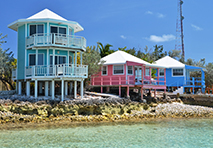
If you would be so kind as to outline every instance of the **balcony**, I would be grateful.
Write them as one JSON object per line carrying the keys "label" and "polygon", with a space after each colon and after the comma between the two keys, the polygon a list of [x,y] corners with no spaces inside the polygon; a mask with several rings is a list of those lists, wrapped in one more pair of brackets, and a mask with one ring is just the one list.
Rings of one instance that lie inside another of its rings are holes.
{"label": "balcony", "polygon": [[[27,66],[25,69],[25,79],[32,78],[48,79],[57,78],[64,78],[62,77],[77,79],[83,79],[88,77],[88,67],[87,65],[83,65],[65,64],[62,64],[58,65],[50,65],[32,66]],[[16,79],[16,71],[15,69],[13,73],[12,71],[12,75],[13,79]]]}
{"label": "balcony", "polygon": [[59,47],[72,48],[82,49],[85,50],[86,48],[86,39],[84,37],[72,35],[61,34],[53,33],[40,33],[27,37],[26,38],[26,48],[29,49],[35,47],[53,46]]}

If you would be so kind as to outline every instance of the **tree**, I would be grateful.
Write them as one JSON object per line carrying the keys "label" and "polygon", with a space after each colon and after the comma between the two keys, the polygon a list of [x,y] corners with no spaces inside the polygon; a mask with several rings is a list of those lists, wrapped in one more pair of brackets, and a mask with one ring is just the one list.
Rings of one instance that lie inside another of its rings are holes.
{"label": "tree", "polygon": [[97,45],[98,43],[98,50],[99,48],[101,58],[102,58],[114,52],[114,50],[112,50],[109,48],[113,46],[109,44],[106,44],[104,47],[102,43],[98,42]]}
{"label": "tree", "polygon": [[13,57],[13,53],[11,50],[9,53],[9,48],[5,50],[3,50],[1,46],[3,46],[1,45],[7,42],[4,40],[7,36],[8,35],[3,36],[1,32],[0,37],[0,81],[6,86],[7,90],[12,89],[14,89],[14,82],[12,80],[12,69],[16,68],[16,66],[17,60]]}
{"label": "tree", "polygon": [[213,63],[209,63],[206,65],[206,69],[205,74],[206,72],[205,78],[205,82],[206,86],[212,86],[213,82]]}
{"label": "tree", "polygon": [[177,60],[179,60],[181,57],[181,50],[172,50],[168,52],[168,55],[173,58]]}
{"label": "tree", "polygon": [[82,57],[83,59],[83,63],[84,65],[88,65],[88,79],[86,79],[85,84],[86,82],[86,86],[87,88],[89,84],[88,83],[91,76],[96,74],[101,71],[102,64],[105,62],[103,61],[100,62],[101,57],[99,52],[98,51],[98,45],[97,48],[94,46],[90,46],[89,48],[89,45],[86,49],[86,52],[84,52]]}

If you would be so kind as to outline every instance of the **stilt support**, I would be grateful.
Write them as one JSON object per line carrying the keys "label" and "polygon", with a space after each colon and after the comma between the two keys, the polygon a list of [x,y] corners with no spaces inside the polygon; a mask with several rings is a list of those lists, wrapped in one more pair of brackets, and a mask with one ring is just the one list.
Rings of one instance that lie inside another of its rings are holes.
{"label": "stilt support", "polygon": [[141,100],[143,100],[143,88],[141,86]]}
{"label": "stilt support", "polygon": [[101,85],[101,93],[103,93],[103,87]]}
{"label": "stilt support", "polygon": [[61,100],[63,103],[64,99],[64,79],[62,79],[61,86]]}
{"label": "stilt support", "polygon": [[77,98],[77,81],[74,81],[74,98]]}
{"label": "stilt support", "polygon": [[21,95],[22,93],[22,82],[19,81],[18,84],[18,94]]}
{"label": "stilt support", "polygon": [[46,82],[45,80],[45,96],[48,96],[48,85],[49,85],[47,80]]}
{"label": "stilt support", "polygon": [[51,90],[52,96],[52,100],[54,100],[55,90],[55,82],[56,81],[52,80],[52,88],[51,86],[52,92]]}
{"label": "stilt support", "polygon": [[127,86],[127,98],[131,97],[129,95],[129,86]]}
{"label": "stilt support", "polygon": [[30,81],[27,81],[26,84],[26,95],[29,96],[30,96]]}
{"label": "stilt support", "polygon": [[35,92],[35,98],[39,97],[38,96],[38,80],[35,80],[35,87],[34,90],[35,88],[34,94]]}
{"label": "stilt support", "polygon": [[121,98],[121,86],[119,86],[119,95]]}
{"label": "stilt support", "polygon": [[81,80],[81,99],[83,99],[83,85],[84,83],[83,82],[85,81]]}
{"label": "stilt support", "polygon": [[68,94],[68,82],[66,80],[65,85],[65,96],[69,95]]}

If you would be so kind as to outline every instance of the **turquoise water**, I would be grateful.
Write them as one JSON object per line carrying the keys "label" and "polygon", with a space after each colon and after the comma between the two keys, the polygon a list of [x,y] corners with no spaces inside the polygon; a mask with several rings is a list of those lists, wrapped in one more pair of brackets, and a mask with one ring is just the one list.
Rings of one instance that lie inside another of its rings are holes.
{"label": "turquoise water", "polygon": [[28,129],[2,130],[0,132],[0,148],[7,147],[86,147],[130,147],[134,148],[141,147],[163,147],[161,148],[170,147],[186,147],[188,148],[213,147],[213,119],[193,119],[183,120],[175,119],[175,120],[144,122],[139,123],[117,124],[89,126],[73,126],[59,127],[61,128],[56,127],[32,129],[33,128]]}

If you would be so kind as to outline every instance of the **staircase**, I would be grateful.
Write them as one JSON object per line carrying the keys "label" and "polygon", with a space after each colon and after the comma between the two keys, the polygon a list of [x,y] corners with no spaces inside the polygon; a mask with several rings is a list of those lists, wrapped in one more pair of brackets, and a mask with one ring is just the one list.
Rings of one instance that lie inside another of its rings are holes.
{"label": "staircase", "polygon": [[179,88],[172,93],[174,94],[178,94],[176,93],[183,94],[183,86]]}

